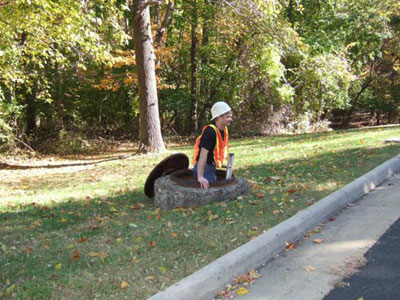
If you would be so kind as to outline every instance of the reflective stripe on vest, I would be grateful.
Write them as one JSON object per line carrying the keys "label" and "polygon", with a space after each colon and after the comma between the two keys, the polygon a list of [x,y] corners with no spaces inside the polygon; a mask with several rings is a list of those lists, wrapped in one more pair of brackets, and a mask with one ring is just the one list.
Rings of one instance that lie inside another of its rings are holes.
{"label": "reflective stripe on vest", "polygon": [[228,129],[225,125],[224,130],[224,141],[220,132],[220,131],[214,124],[210,124],[203,127],[202,133],[196,140],[196,142],[194,150],[193,161],[193,165],[196,163],[197,157],[200,151],[200,146],[199,148],[201,138],[205,131],[207,127],[209,127],[213,128],[216,133],[216,144],[214,148],[214,158],[216,165],[219,169],[222,165],[224,161],[224,159],[228,157],[229,150],[229,146]]}

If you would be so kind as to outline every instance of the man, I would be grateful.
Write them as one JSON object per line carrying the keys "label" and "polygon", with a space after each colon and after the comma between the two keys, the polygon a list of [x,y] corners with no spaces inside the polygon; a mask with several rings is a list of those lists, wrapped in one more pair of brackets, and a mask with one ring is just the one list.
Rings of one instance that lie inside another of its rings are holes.
{"label": "man", "polygon": [[227,158],[229,151],[228,131],[227,127],[232,123],[232,111],[228,104],[222,101],[214,103],[211,109],[212,118],[211,121],[214,121],[214,124],[206,125],[203,129],[202,134],[197,138],[194,152],[193,163],[194,163],[193,174],[194,178],[199,181],[201,188],[208,189],[209,187],[209,183],[216,180],[216,167],[222,167],[223,161]]}

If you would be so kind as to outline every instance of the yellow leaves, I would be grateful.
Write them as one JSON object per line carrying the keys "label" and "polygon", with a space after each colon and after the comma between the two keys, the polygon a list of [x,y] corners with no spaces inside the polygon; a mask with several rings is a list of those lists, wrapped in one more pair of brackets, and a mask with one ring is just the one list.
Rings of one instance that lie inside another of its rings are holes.
{"label": "yellow leaves", "polygon": [[62,268],[62,264],[61,263],[57,263],[55,266],[56,271],[57,270],[60,270]]}
{"label": "yellow leaves", "polygon": [[30,225],[30,229],[37,228],[35,227],[41,226],[41,221],[40,220],[36,220]]}
{"label": "yellow leaves", "polygon": [[9,296],[11,294],[16,287],[15,283],[14,285],[13,283],[11,286],[7,288],[6,292]]}
{"label": "yellow leaves", "polygon": [[119,212],[118,209],[117,209],[113,206],[110,207],[110,212],[114,213],[118,213]]}
{"label": "yellow leaves", "polygon": [[248,286],[252,284],[254,280],[260,277],[260,273],[259,275],[256,270],[252,270],[250,271],[246,271],[245,273],[241,274],[235,278],[234,279],[232,285],[228,284],[225,289],[226,290],[218,291],[217,293],[217,297],[222,298],[229,299],[233,299],[234,297],[234,293],[232,293],[236,290],[237,295],[244,295],[249,293],[249,290],[243,286]]}
{"label": "yellow leaves", "polygon": [[219,219],[219,215],[217,214],[213,215],[215,214],[211,211],[213,210],[208,210],[207,215],[207,217],[206,217],[208,221],[216,220]]}
{"label": "yellow leaves", "polygon": [[243,288],[239,288],[237,292],[238,295],[244,295],[249,293],[249,292],[246,288],[242,287]]}
{"label": "yellow leaves", "polygon": [[93,257],[98,257],[101,261],[103,264],[105,260],[105,258],[109,256],[109,254],[105,252],[91,252],[87,255]]}
{"label": "yellow leaves", "polygon": [[159,271],[160,270],[162,274],[166,274],[167,273],[167,269],[164,267],[159,267]]}
{"label": "yellow leaves", "polygon": [[120,287],[122,289],[126,289],[129,285],[130,284],[126,281],[122,281]]}

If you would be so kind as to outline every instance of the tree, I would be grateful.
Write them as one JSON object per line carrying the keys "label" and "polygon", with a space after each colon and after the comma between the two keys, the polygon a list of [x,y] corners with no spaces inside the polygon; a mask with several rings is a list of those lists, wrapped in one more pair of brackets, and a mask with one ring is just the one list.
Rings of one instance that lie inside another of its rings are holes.
{"label": "tree", "polygon": [[41,134],[36,131],[39,123],[46,135],[51,132],[57,135],[57,131],[63,128],[63,118],[69,113],[64,111],[66,105],[65,96],[73,91],[62,91],[63,79],[73,76],[79,81],[78,77],[84,73],[88,66],[96,64],[101,65],[111,57],[110,53],[115,45],[122,44],[126,39],[117,21],[120,12],[117,8],[116,1],[105,1],[101,0],[91,1],[67,0],[63,1],[41,0],[29,1],[8,1],[1,4],[0,15],[0,49],[2,49],[0,56],[0,86],[8,96],[6,100],[8,105],[17,102],[22,109],[18,124],[14,125],[23,137],[23,130],[28,135],[27,139],[36,138]]}
{"label": "tree", "polygon": [[133,26],[134,44],[138,77],[139,110],[140,115],[139,124],[139,150],[144,152],[153,151],[159,152],[165,150],[165,148],[161,133],[157,92],[155,68],[155,56],[153,47],[153,43],[151,31],[149,5],[155,3],[142,0],[133,0]]}

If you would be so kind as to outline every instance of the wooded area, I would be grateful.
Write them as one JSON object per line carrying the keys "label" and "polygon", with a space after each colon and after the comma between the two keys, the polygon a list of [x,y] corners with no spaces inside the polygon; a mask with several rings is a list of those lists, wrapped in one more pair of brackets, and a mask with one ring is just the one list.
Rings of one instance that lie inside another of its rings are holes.
{"label": "wooded area", "polygon": [[305,132],[328,127],[333,120],[337,126],[347,126],[356,112],[366,113],[378,122],[398,122],[400,109],[400,3],[396,0],[189,0],[147,1],[143,0],[1,0],[0,6],[0,151],[8,151],[16,147],[29,148],[45,152],[57,151],[64,141],[73,141],[78,148],[88,139],[95,137],[138,140],[142,151],[165,149],[162,135],[190,135],[197,132],[209,119],[209,109],[216,100],[226,100],[235,110],[233,130],[236,134],[273,134],[287,132]]}

